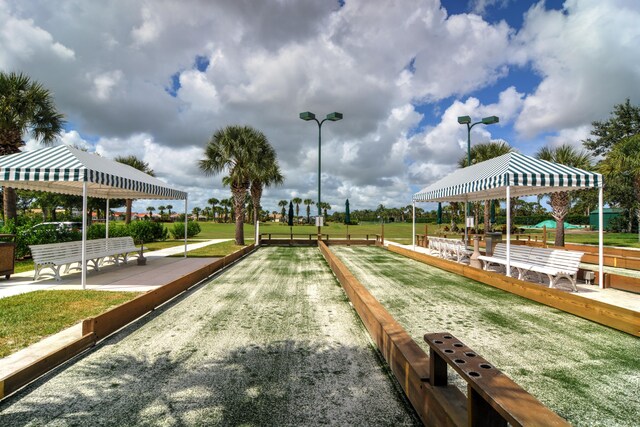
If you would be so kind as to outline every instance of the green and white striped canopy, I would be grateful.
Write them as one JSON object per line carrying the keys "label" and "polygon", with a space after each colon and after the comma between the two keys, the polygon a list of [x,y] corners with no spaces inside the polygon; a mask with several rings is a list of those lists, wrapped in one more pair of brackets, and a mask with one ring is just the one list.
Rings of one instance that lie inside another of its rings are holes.
{"label": "green and white striped canopy", "polygon": [[164,182],[127,165],[64,145],[60,145],[36,150],[7,155],[0,157],[0,186],[76,195],[83,195],[83,183],[87,182],[87,194],[91,197],[115,199],[156,199],[185,200],[188,193],[172,188]]}
{"label": "green and white striped canopy", "polygon": [[602,175],[597,173],[533,158],[513,152],[465,168],[459,169],[444,178],[414,194],[413,202],[458,202],[502,199],[506,198],[506,187],[510,187],[510,197],[516,197],[550,193],[602,187]]}

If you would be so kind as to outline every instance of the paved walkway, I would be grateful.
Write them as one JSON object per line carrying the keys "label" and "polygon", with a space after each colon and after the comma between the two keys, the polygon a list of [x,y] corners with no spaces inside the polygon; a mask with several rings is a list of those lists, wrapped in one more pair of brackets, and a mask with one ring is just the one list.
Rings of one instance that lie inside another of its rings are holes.
{"label": "paved walkway", "polygon": [[[602,289],[595,285],[588,285],[584,282],[578,281],[577,286],[579,296],[595,300],[617,306],[640,312],[640,294],[633,293],[610,288]],[[393,245],[429,255],[432,255],[428,249],[418,246],[406,245],[401,244],[391,241],[386,240],[384,245]],[[564,290],[562,287],[557,289]],[[566,291],[569,292],[568,288]]]}
{"label": "paved walkway", "polygon": [[[126,265],[117,266],[113,264],[102,266],[98,272],[90,268],[87,273],[86,289],[129,291],[141,292],[156,288],[159,284],[151,284],[147,285],[132,281],[115,284],[120,280],[127,277],[148,273],[149,270],[168,263],[172,263],[182,258],[164,258],[173,255],[184,253],[184,245],[178,246],[155,251],[145,252],[144,255],[147,259],[147,266],[138,266],[134,258]],[[81,275],[78,269],[71,274],[63,275],[62,280],[57,281],[47,274],[52,271],[46,268],[44,277],[37,281],[33,281],[34,271],[28,271],[12,275],[9,280],[4,279],[0,280],[0,298],[39,290],[54,289],[81,289]],[[227,241],[231,239],[214,239],[196,243],[192,243],[187,246],[188,251]]]}

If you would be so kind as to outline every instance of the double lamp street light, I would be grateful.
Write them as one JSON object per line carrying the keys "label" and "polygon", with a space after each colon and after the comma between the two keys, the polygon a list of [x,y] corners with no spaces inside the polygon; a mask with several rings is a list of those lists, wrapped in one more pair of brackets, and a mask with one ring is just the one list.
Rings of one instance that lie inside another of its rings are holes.
{"label": "double lamp street light", "polygon": [[300,119],[307,121],[314,120],[318,125],[318,198],[317,202],[318,212],[318,216],[316,221],[318,228],[318,238],[321,239],[321,228],[323,224],[323,219],[321,213],[321,132],[322,124],[326,121],[338,121],[343,119],[343,114],[338,112],[334,112],[327,115],[326,118],[321,121],[317,119],[314,113],[306,111],[299,114]]}
{"label": "double lamp street light", "polygon": [[[471,166],[471,156],[470,151],[471,141],[470,137],[471,133],[471,129],[478,124],[491,125],[499,122],[499,118],[496,116],[490,116],[486,117],[475,123],[471,123],[471,118],[468,116],[459,116],[457,120],[459,124],[466,124],[468,132],[467,145],[467,166]],[[464,237],[465,245],[468,244],[468,228],[470,209],[470,204],[466,202],[465,229],[465,233]]]}

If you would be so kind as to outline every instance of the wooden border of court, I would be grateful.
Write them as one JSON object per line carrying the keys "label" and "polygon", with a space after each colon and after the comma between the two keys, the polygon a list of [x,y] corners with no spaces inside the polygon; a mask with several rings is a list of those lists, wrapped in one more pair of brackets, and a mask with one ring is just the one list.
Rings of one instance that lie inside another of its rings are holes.
{"label": "wooden border of court", "polygon": [[563,291],[535,284],[522,281],[493,272],[471,267],[467,265],[416,252],[403,248],[390,245],[386,249],[415,260],[477,281],[566,312],[636,336],[640,336],[640,313],[635,311],[605,303]]}
{"label": "wooden border of court", "polygon": [[[466,396],[454,385],[433,386],[430,382],[430,358],[374,296],[360,283],[324,242],[318,241],[318,247],[340,283],[364,325],[386,361],[409,401],[425,425],[454,426],[468,426],[471,417]],[[519,411],[526,413],[526,419],[533,425],[550,425],[569,426],[567,422],[526,392],[520,389],[524,393],[531,398],[517,406]]]}
{"label": "wooden border of court", "polygon": [[97,342],[142,316],[242,257],[255,250],[256,245],[252,244],[158,288],[147,292],[131,300],[111,309],[100,315],[83,321],[82,330],[82,337],[38,359],[27,366],[0,379],[0,400],[13,393],[56,367],[89,348],[93,347]]}

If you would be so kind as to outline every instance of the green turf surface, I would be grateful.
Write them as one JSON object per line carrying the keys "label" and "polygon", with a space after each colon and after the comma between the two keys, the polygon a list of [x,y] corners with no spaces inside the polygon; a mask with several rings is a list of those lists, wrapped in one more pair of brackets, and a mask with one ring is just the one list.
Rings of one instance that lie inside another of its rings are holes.
{"label": "green turf surface", "polygon": [[419,421],[389,377],[388,371],[373,349],[361,323],[347,302],[344,293],[316,248],[264,248],[255,252],[208,283],[190,290],[167,305],[158,308],[138,322],[125,328],[64,368],[35,383],[20,395],[0,403],[0,425],[63,425],[86,426],[106,425],[221,426],[290,426],[329,425],[352,426],[419,426]]}
{"label": "green turf surface", "polygon": [[400,323],[420,346],[429,351],[422,335],[431,332],[450,332],[500,369],[549,407],[576,426],[637,426],[640,415],[640,339],[465,278],[375,247],[336,247],[331,248],[354,274]]}

